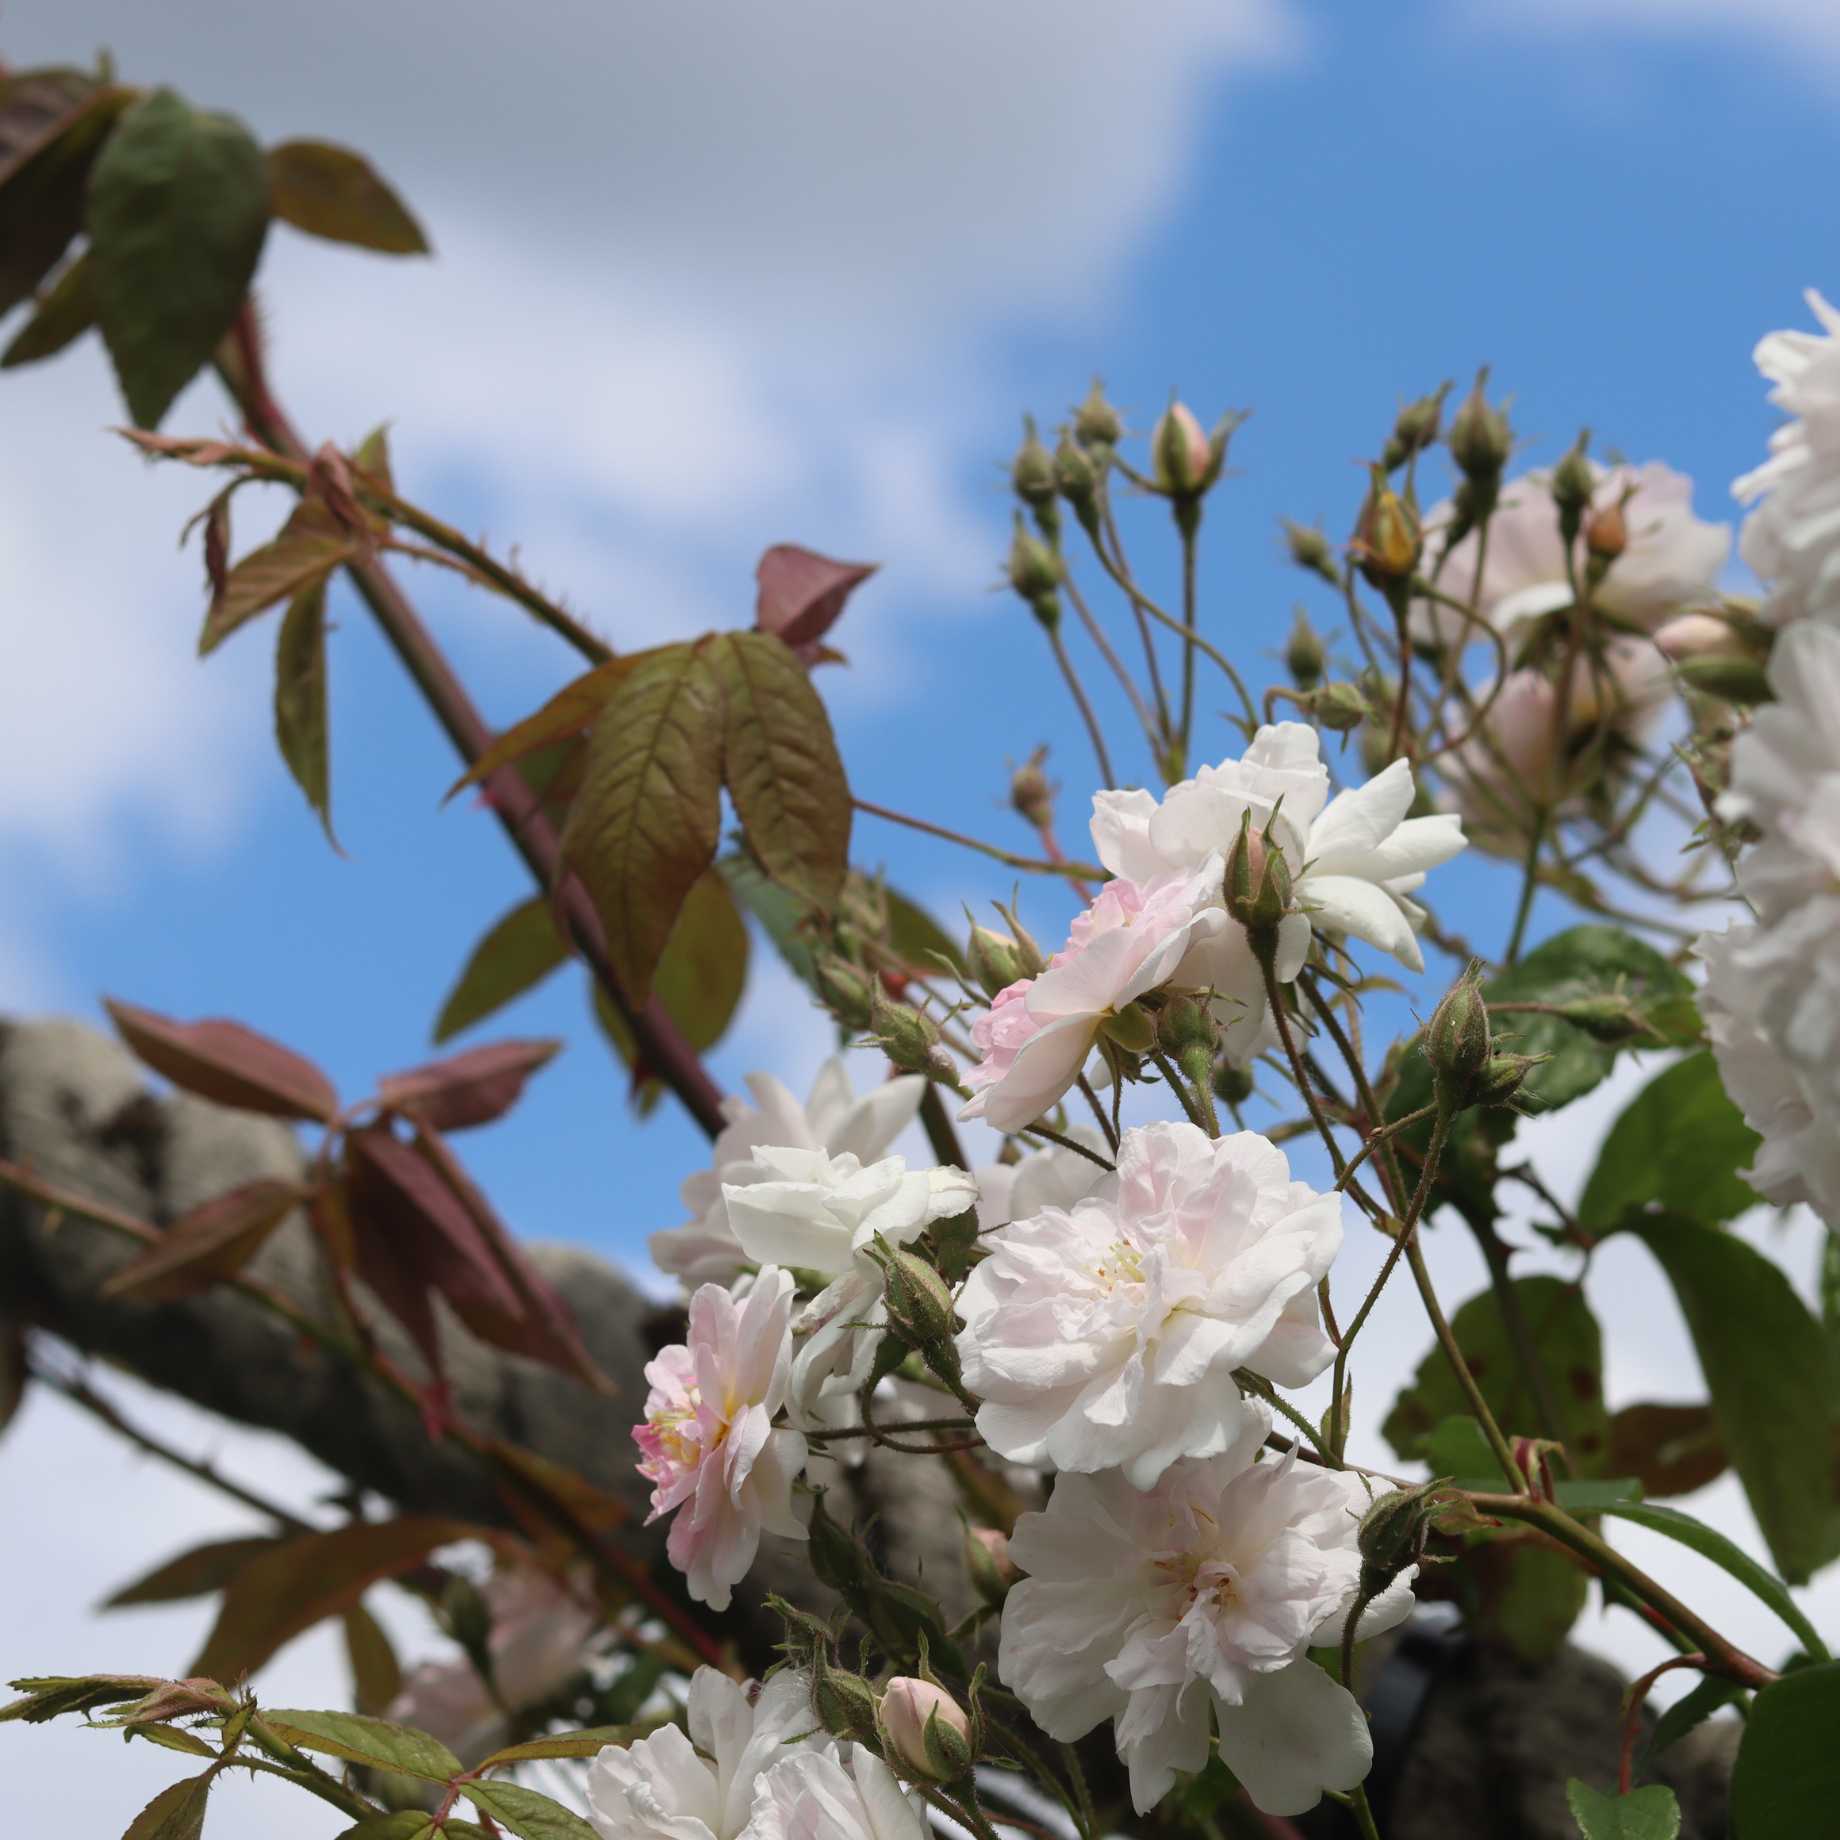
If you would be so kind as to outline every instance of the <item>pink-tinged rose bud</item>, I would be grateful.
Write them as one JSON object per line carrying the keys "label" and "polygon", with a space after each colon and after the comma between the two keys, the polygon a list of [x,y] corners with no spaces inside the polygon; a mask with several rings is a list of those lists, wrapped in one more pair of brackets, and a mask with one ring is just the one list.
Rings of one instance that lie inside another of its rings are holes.
{"label": "pink-tinged rose bud", "polygon": [[1173,495],[1190,495],[1204,490],[1218,469],[1209,437],[1188,407],[1179,401],[1172,403],[1159,419],[1150,438],[1155,481],[1162,490]]}
{"label": "pink-tinged rose bud", "polygon": [[1010,1556],[1008,1538],[1001,1530],[968,1526],[965,1541],[966,1566],[974,1587],[985,1601],[993,1607],[1000,1607],[1012,1586],[1021,1580],[1023,1575]]}
{"label": "pink-tinged rose bud", "polygon": [[1733,630],[1729,623],[1713,615],[1701,612],[1691,612],[1674,617],[1659,628],[1655,636],[1656,645],[1665,656],[1676,662],[1689,658],[1730,652],[1738,649]]}
{"label": "pink-tinged rose bud", "polygon": [[879,1713],[887,1752],[915,1775],[941,1782],[955,1781],[969,1770],[974,1754],[969,1722],[964,1711],[945,1690],[930,1682],[912,1677],[897,1677],[886,1686]]}

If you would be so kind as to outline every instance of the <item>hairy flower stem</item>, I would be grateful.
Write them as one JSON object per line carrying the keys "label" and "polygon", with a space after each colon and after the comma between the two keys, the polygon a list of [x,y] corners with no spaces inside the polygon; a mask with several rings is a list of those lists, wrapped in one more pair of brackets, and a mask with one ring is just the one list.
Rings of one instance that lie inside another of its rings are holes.
{"label": "hairy flower stem", "polygon": [[1197,500],[1192,507],[1185,505],[1177,511],[1182,544],[1183,623],[1189,630],[1183,642],[1180,736],[1185,759],[1188,752],[1191,734],[1195,681],[1196,640],[1198,636],[1198,542],[1200,506]]}
{"label": "hairy flower stem", "polygon": [[930,1080],[924,1088],[919,1108],[920,1120],[934,1154],[943,1165],[965,1169],[969,1168],[953,1122],[945,1108],[937,1085]]}
{"label": "hairy flower stem", "polygon": [[1190,1122],[1213,1138],[1218,1135],[1217,1123],[1211,1128],[1208,1120],[1198,1105],[1196,1093],[1165,1053],[1156,1050],[1150,1057],[1177,1098]]}
{"label": "hairy flower stem", "polygon": [[[558,834],[520,773],[509,766],[490,775],[482,788],[508,837],[542,889],[554,889],[567,932],[597,982],[632,1034],[638,1057],[670,1087],[710,1138],[725,1125],[721,1091],[656,998],[639,1007],[627,998],[609,961],[601,920],[584,886],[563,861]],[[463,759],[472,766],[490,745],[493,736],[451,666],[387,570],[375,559],[359,558],[347,570],[396,653]],[[264,378],[252,307],[244,305],[234,336],[240,364],[218,370],[257,439],[292,459],[306,460],[307,448],[271,394]]]}
{"label": "hairy flower stem", "polygon": [[[1096,556],[1105,572],[1126,595],[1132,606],[1146,658],[1147,669],[1156,708],[1159,756],[1171,738],[1170,712],[1153,635],[1146,617],[1146,602],[1130,573],[1121,538],[1111,506],[1109,493],[1102,490],[1100,499],[1102,531],[1087,531]],[[1116,558],[1106,552],[1107,541]]]}
{"label": "hairy flower stem", "polygon": [[1154,752],[1159,744],[1155,721],[1135,682],[1110,642],[1081,590],[1069,571],[1063,580],[1062,587],[1089,636],[1125,692]]}
{"label": "hairy flower stem", "polygon": [[1503,960],[1504,966],[1511,967],[1518,962],[1535,895],[1539,885],[1539,857],[1544,844],[1549,818],[1548,810],[1543,805],[1536,812],[1523,865],[1521,888]]}
{"label": "hairy flower stem", "polygon": [[1705,1659],[1708,1671],[1719,1673],[1748,1688],[1761,1688],[1777,1678],[1777,1674],[1734,1645],[1613,1546],[1554,1503],[1525,1494],[1470,1493],[1467,1498],[1480,1514],[1519,1521],[1534,1527],[1585,1559],[1593,1571],[1615,1579],[1694,1643]]}

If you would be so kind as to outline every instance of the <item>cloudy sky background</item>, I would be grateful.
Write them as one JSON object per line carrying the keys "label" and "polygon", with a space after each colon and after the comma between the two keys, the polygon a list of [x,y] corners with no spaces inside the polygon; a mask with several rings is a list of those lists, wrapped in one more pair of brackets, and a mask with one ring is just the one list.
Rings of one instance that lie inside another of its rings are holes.
{"label": "cloudy sky background", "polygon": [[[1533,459],[1550,459],[1588,422],[1606,447],[1690,471],[1713,518],[1772,426],[1748,353],[1765,329],[1800,322],[1802,286],[1840,287],[1832,197],[1840,22],[1816,0],[1644,0],[1371,8],[1283,0],[898,8],[825,0],[673,8],[560,0],[518,13],[468,0],[324,0],[316,8],[18,0],[0,14],[0,55],[20,66],[113,48],[125,74],[243,114],[266,140],[307,133],[358,144],[402,187],[437,245],[434,262],[388,262],[275,232],[261,278],[281,392],[310,436],[350,441],[388,417],[403,489],[503,546],[622,648],[750,619],[754,557],[779,539],[885,563],[836,636],[853,663],[821,680],[860,792],[1028,848],[1002,803],[1008,761],[1050,741],[1073,845],[1090,770],[1025,613],[993,581],[1008,519],[999,471],[1025,407],[1054,419],[1099,370],[1141,430],[1177,384],[1203,414],[1253,407],[1209,519],[1207,617],[1243,657],[1273,650],[1301,593],[1274,535],[1282,513],[1344,530],[1397,401],[1492,361]],[[349,1093],[422,1055],[438,1003],[473,939],[526,889],[486,816],[437,803],[453,763],[353,600],[340,598],[333,666],[334,794],[346,860],[327,852],[268,741],[268,635],[251,631],[198,665],[199,565],[173,539],[203,495],[196,477],[148,469],[104,431],[122,412],[93,339],[49,365],[0,378],[0,785],[0,1011],[94,1013],[105,990],[176,1014],[233,1013],[315,1054]],[[47,1565],[0,1641],[1,1672],[180,1666],[199,1618],[185,1610],[98,1621],[84,1608],[153,1554],[234,1527],[227,1507],[94,1436],[41,1396],[0,1451],[0,1550]],[[638,1257],[702,1146],[668,1110],[637,1132],[566,971],[505,1022],[571,1042],[507,1127],[475,1135],[471,1161],[521,1230]],[[513,609],[423,575],[410,586],[491,718],[513,720],[559,684],[572,662]],[[24,1831],[105,1834],[172,1773],[164,1756],[80,1732],[32,1732]],[[1611,1246],[1591,1280],[1611,1322],[1611,1401],[1694,1397],[1700,1382],[1668,1297],[1632,1245]],[[827,1046],[827,1029],[763,952],[746,1012],[715,1062],[725,1083],[766,1064],[802,1089]],[[861,819],[857,854],[943,913],[1008,892],[973,859]],[[1366,1332],[1359,1414],[1371,1427],[1428,1340],[1404,1291]],[[150,1401],[146,1411],[294,1500],[311,1493],[299,1456]],[[1773,1656],[1779,1632],[1720,1576],[1666,1554],[1655,1561],[1734,1635]],[[266,1690],[296,1703],[343,1693],[335,1647],[315,1637],[284,1656]],[[1459,928],[1499,926],[1500,876],[1460,864],[1440,881]],[[1536,1130],[1575,1181],[1631,1074],[1593,1112]],[[273,1834],[331,1833],[314,1807],[242,1786]],[[1466,1241],[1440,1234],[1436,1264],[1453,1303],[1483,1282]],[[1628,1617],[1580,1629],[1629,1666],[1655,1657]],[[166,425],[206,432],[225,412],[200,384]],[[1814,1235],[1756,1224],[1802,1281]],[[1693,1507],[1754,1537],[1729,1483]],[[1379,1250],[1351,1239],[1341,1287],[1356,1290]],[[1840,1587],[1810,1595],[1839,1624]],[[1046,933],[1065,917],[1031,892]]]}

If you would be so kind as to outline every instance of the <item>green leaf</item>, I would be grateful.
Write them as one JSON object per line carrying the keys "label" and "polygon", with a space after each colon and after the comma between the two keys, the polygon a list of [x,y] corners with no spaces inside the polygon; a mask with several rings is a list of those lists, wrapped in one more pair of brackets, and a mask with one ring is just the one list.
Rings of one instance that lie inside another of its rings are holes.
{"label": "green leaf", "polygon": [[1808,1840],[1833,1826],[1834,1811],[1840,1807],[1840,1745],[1834,1742],[1840,1727],[1840,1664],[1832,1663],[1788,1672],[1757,1695],[1749,1712],[1732,1779],[1732,1829],[1745,1840]]}
{"label": "green leaf", "polygon": [[196,1777],[172,1784],[155,1796],[127,1828],[121,1840],[197,1840],[203,1829],[203,1820],[215,1769],[210,1769]]}
{"label": "green leaf", "polygon": [[963,951],[960,943],[952,938],[925,909],[898,891],[884,887],[881,892],[887,911],[886,942],[903,962],[921,974],[938,975],[938,956],[963,969]]}
{"label": "green leaf", "polygon": [[1830,1658],[1824,1643],[1782,1582],[1722,1533],[1678,1509],[1651,1503],[1616,1503],[1603,1511],[1678,1541],[1724,1569],[1773,1610],[1793,1632],[1807,1654],[1819,1662]]}
{"label": "green leaf", "polygon": [[848,787],[825,710],[798,658],[778,639],[760,632],[724,634],[708,651],[725,700],[724,778],[753,855],[769,876],[824,909],[835,905],[847,868],[852,812]]}
{"label": "green leaf", "polygon": [[383,253],[403,255],[428,253],[428,245],[420,227],[399,198],[362,155],[336,144],[304,139],[282,143],[270,149],[266,157],[273,215],[307,233]]}
{"label": "green leaf", "polygon": [[524,1761],[589,1758],[608,1746],[628,1746],[648,1734],[652,1726],[612,1725],[554,1734],[510,1745],[493,1752],[474,1767],[482,1771]]}
{"label": "green leaf", "polygon": [[489,1840],[485,1829],[475,1824],[448,1816],[437,1830],[431,1814],[422,1809],[408,1809],[371,1816],[342,1831],[335,1840]]}
{"label": "green leaf", "polygon": [[168,1302],[199,1295],[239,1272],[302,1200],[303,1192],[297,1185],[271,1177],[258,1177],[201,1203],[169,1224],[160,1239],[111,1274],[101,1287],[104,1297],[127,1297],[142,1302]]}
{"label": "green leaf", "polygon": [[62,256],[83,224],[85,189],[98,154],[131,94],[123,88],[101,85],[87,74],[64,69],[22,72],[0,82],[0,315],[29,297]]}
{"label": "green leaf", "polygon": [[1778,1570],[1792,1583],[1801,1583],[1840,1548],[1840,1514],[1836,1513],[1829,1463],[1812,1456],[1832,1449],[1836,1406],[1826,1381],[1828,1354],[1822,1330],[1776,1265],[1737,1236],[1677,1215],[1639,1217],[1628,1226],[1658,1258],[1674,1289],[1694,1342],[1723,1442],[1759,1521]]}
{"label": "green leaf", "polygon": [[479,1529],[464,1522],[429,1516],[407,1516],[391,1520],[355,1523],[327,1532],[314,1532],[285,1539],[242,1570],[226,1592],[215,1623],[189,1673],[231,1682],[260,1667],[284,1644],[322,1619],[343,1614],[376,1582],[411,1570],[439,1546],[478,1535]]}
{"label": "green leaf", "polygon": [[1681,1060],[1653,1079],[1616,1119],[1605,1140],[1576,1212],[1587,1230],[1612,1229],[1625,1214],[1660,1207],[1710,1224],[1728,1220],[1757,1204],[1759,1198],[1738,1173],[1752,1162],[1760,1140],[1725,1093],[1712,1053],[1703,1051]]}
{"label": "green leaf", "polygon": [[344,1613],[343,1625],[347,1658],[353,1680],[355,1701],[361,1713],[380,1714],[396,1700],[402,1681],[400,1665],[389,1636],[361,1602]]}
{"label": "green leaf", "polygon": [[335,1757],[348,1762],[443,1783],[462,1772],[464,1765],[445,1745],[424,1732],[370,1716],[339,1711],[291,1710],[265,1710],[261,1715],[264,1723],[297,1749]]}
{"label": "green leaf", "polygon": [[[749,937],[726,880],[713,868],[701,876],[686,896],[654,975],[653,994],[694,1051],[703,1052],[718,1043],[736,1011],[747,980]],[[634,1046],[622,1019],[610,1004],[597,1000],[597,1016],[625,1065],[634,1067]],[[642,1069],[635,1069],[643,1088],[656,1087]]]}
{"label": "green leaf", "polygon": [[596,722],[616,692],[635,671],[658,660],[684,655],[690,648],[673,646],[611,658],[570,681],[533,713],[500,733],[449,789],[444,798],[450,799],[470,784],[483,782],[494,772],[564,738],[577,735]]}
{"label": "green leaf", "polygon": [[210,356],[245,300],[261,252],[269,221],[268,177],[261,150],[242,125],[230,117],[197,112],[170,90],[160,89],[129,109],[104,146],[90,176],[87,212],[98,319],[133,419],[142,427],[156,428],[173,400]]}
{"label": "green leaf", "polygon": [[595,1831],[586,1821],[546,1795],[513,1782],[494,1780],[486,1782],[466,1782],[461,1791],[484,1813],[523,1840],[596,1840]]}
{"label": "green leaf", "polygon": [[24,1697],[0,1707],[0,1722],[20,1721],[38,1724],[67,1713],[92,1711],[96,1708],[144,1698],[147,1694],[170,1684],[157,1677],[96,1675],[77,1677],[21,1677],[7,1683]]}
{"label": "green leaf", "polygon": [[1567,1800],[1583,1840],[1677,1840],[1682,1817],[1673,1791],[1662,1784],[1649,1785],[1622,1795],[1602,1795],[1575,1778],[1567,1784]]}
{"label": "green leaf", "polygon": [[[1651,1032],[1638,1046],[1684,1045],[1697,1038],[1698,1020],[1692,1006],[1690,980],[1652,947],[1615,927],[1586,923],[1552,937],[1486,986],[1489,1003],[1536,1001],[1555,1005],[1608,996],[1625,997]],[[1511,1035],[1514,1052],[1553,1056],[1530,1073],[1521,1094],[1530,1109],[1556,1110],[1592,1089],[1610,1072],[1622,1044],[1601,1040],[1586,1029],[1557,1016],[1512,1013],[1498,1019],[1497,1036]]]}
{"label": "green leaf", "polygon": [[697,646],[668,647],[639,661],[607,700],[592,732],[583,784],[569,811],[562,838],[563,853],[588,890],[603,923],[610,961],[628,998],[637,1005],[649,997],[655,972],[685,898],[714,859],[719,833],[724,711],[722,688]]}
{"label": "green leaf", "polygon": [[1469,1415],[1456,1415],[1443,1419],[1421,1440],[1420,1453],[1434,1476],[1449,1477],[1460,1485],[1493,1492],[1508,1485],[1479,1421]]}
{"label": "green leaf", "polygon": [[[1555,1277],[1543,1275],[1513,1281],[1512,1287],[1545,1374],[1559,1422],[1556,1428],[1577,1475],[1601,1476],[1607,1459],[1609,1422],[1602,1395],[1602,1335],[1579,1289]],[[1493,1289],[1468,1300],[1452,1317],[1452,1332],[1499,1424],[1510,1434],[1537,1432],[1542,1416],[1524,1380]],[[1465,1397],[1440,1350],[1433,1346],[1384,1422],[1382,1432],[1402,1459],[1430,1460],[1427,1441],[1446,1419],[1467,1417]]]}
{"label": "green leaf", "polygon": [[513,908],[497,922],[477,944],[442,1007],[434,1028],[434,1042],[443,1043],[537,986],[569,958],[569,949],[556,927],[547,896],[537,895]]}
{"label": "green leaf", "polygon": [[784,962],[801,982],[815,990],[815,963],[808,927],[812,915],[809,904],[791,891],[768,879],[750,859],[740,853],[723,856],[715,866],[741,905],[760,924]]}
{"label": "green leaf", "polygon": [[212,1747],[182,1727],[156,1721],[122,1726],[127,1739],[146,1741],[182,1754],[211,1758],[218,1754]]}
{"label": "green leaf", "polygon": [[[246,555],[230,571],[208,609],[198,643],[199,656],[206,656],[246,622],[282,601],[306,596],[315,586],[323,589],[327,576],[359,552],[359,539],[335,515],[322,498],[303,498],[274,538]],[[305,624],[293,642],[297,647],[312,637],[312,628],[323,623],[323,609],[316,615],[309,608]],[[325,695],[323,658],[320,664],[320,696]],[[278,715],[281,689],[278,657],[277,688]],[[298,599],[289,613],[299,614]]]}
{"label": "green leaf", "polygon": [[1732,1702],[1743,1690],[1738,1683],[1719,1676],[1707,1675],[1691,1690],[1662,1713],[1648,1739],[1647,1753],[1650,1757],[1657,1756],[1713,1714]]}
{"label": "green leaf", "polygon": [[326,574],[322,574],[294,595],[279,628],[275,667],[274,712],[277,744],[287,767],[336,848],[338,844],[331,825],[329,798],[329,729],[325,638]]}
{"label": "green leaf", "polygon": [[37,303],[32,316],[0,355],[0,370],[47,359],[66,348],[96,323],[96,310],[88,254],[84,253],[71,262]]}

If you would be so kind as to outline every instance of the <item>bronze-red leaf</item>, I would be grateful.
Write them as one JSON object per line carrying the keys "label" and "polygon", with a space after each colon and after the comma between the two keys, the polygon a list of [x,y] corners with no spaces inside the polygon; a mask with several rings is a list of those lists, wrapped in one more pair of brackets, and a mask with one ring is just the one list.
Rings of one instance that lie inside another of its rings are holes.
{"label": "bronze-red leaf", "polygon": [[558,1039],[496,1042],[383,1078],[379,1084],[379,1100],[386,1108],[409,1115],[443,1132],[483,1125],[503,1115],[517,1101],[529,1077],[548,1062],[562,1047]]}
{"label": "bronze-red leaf", "polygon": [[850,594],[878,569],[879,564],[843,562],[794,544],[779,544],[764,551],[756,570],[758,588],[756,629],[777,636],[810,664],[821,661],[819,641],[841,615]]}
{"label": "bronze-red leaf", "polygon": [[299,1120],[331,1122],[339,1111],[336,1089],[315,1065],[293,1051],[233,1020],[212,1018],[186,1024],[112,999],[104,1005],[124,1040],[142,1062],[188,1092],[234,1108]]}

